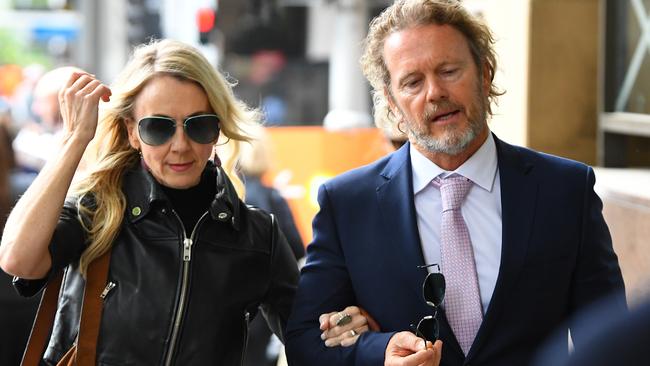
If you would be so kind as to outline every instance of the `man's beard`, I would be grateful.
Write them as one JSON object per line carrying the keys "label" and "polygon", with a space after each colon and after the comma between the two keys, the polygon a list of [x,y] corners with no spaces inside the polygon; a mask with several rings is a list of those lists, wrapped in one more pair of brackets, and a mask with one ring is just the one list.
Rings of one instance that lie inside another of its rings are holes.
{"label": "man's beard", "polygon": [[[432,153],[441,153],[453,156],[457,155],[465,150],[470,144],[486,127],[486,105],[487,101],[481,89],[477,88],[476,97],[468,111],[461,105],[452,101],[446,100],[428,104],[422,114],[418,119],[422,124],[405,122],[405,125],[407,134],[412,142]],[[439,137],[431,136],[429,127],[432,119],[436,112],[441,109],[446,110],[457,110],[461,113],[464,113],[468,119],[468,126],[451,125],[445,126],[443,134]]]}

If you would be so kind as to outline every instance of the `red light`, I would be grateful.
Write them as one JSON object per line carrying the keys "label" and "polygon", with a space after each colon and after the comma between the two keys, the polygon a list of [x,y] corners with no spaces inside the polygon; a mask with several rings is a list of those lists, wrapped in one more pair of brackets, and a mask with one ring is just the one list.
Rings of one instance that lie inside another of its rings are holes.
{"label": "red light", "polygon": [[197,24],[200,32],[204,33],[209,32],[213,29],[215,22],[215,11],[210,8],[203,8],[198,10],[197,15]]}

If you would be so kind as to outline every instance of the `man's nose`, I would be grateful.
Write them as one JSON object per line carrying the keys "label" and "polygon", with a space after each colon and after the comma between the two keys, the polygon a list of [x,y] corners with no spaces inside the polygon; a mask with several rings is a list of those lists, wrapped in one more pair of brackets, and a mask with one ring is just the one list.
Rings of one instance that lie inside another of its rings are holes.
{"label": "man's nose", "polygon": [[448,99],[448,92],[446,87],[444,83],[440,80],[434,77],[432,77],[427,79],[426,84],[426,90],[427,96],[426,94],[427,101],[431,102],[435,102],[439,101],[443,99]]}

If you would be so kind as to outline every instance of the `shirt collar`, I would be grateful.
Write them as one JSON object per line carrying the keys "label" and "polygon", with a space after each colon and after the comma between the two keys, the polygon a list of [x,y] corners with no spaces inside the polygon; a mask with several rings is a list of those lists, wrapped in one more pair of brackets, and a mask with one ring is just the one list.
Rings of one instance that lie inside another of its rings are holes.
{"label": "shirt collar", "polygon": [[493,137],[490,133],[485,141],[481,146],[470,158],[454,171],[447,171],[441,168],[427,158],[414,148],[412,144],[410,146],[410,154],[413,178],[413,188],[414,194],[417,194],[425,188],[433,179],[441,175],[445,177],[455,173],[469,179],[477,185],[486,190],[491,192],[493,188],[497,170],[497,156],[496,145]]}

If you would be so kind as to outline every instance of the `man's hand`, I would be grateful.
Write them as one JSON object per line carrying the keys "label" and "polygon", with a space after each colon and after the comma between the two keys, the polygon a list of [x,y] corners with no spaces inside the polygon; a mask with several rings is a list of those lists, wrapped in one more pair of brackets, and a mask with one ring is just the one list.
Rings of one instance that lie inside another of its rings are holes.
{"label": "man's hand", "polygon": [[386,349],[385,356],[385,366],[439,366],[441,355],[442,342],[439,340],[432,344],[426,341],[410,332],[405,331],[397,333],[391,337]]}

